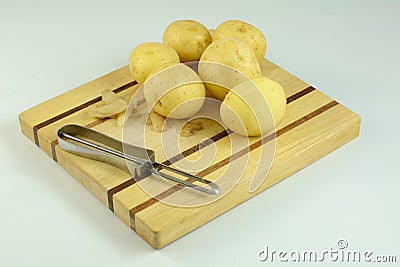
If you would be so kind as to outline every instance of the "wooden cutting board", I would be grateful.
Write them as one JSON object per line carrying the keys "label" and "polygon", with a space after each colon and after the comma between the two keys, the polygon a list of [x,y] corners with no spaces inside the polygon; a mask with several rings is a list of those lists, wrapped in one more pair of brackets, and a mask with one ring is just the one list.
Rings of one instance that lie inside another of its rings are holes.
{"label": "wooden cutting board", "polygon": [[[100,92],[105,89],[111,89],[122,97],[129,98],[136,83],[132,80],[128,65],[29,109],[19,115],[20,125],[23,133],[83,185],[113,212],[154,248],[161,248],[277,183],[358,136],[360,127],[360,116],[268,60],[263,60],[262,65],[263,74],[281,84],[287,96],[287,111],[273,138],[276,144],[276,149],[271,169],[262,185],[253,193],[249,193],[249,183],[252,177],[252,165],[250,160],[242,178],[228,194],[212,203],[197,207],[178,207],[167,204],[161,200],[175,195],[180,188],[172,185],[154,198],[141,189],[140,183],[149,182],[145,179],[137,182],[127,173],[107,164],[73,155],[60,149],[57,142],[56,131],[65,124],[78,124],[120,139],[122,135],[122,127],[117,127],[114,119],[97,120],[88,116],[87,109],[101,100]],[[202,138],[187,139],[181,155],[176,155],[174,159],[167,159],[156,143],[150,148],[156,150],[156,160],[160,162],[176,161],[180,158],[193,156],[198,152],[199,141],[207,137],[212,139],[219,149],[213,163],[199,174],[209,180],[214,180],[229,161],[239,159],[244,153],[236,152],[232,155],[223,148],[230,133],[213,127],[207,127],[201,132]],[[261,147],[272,140],[270,139],[250,138],[246,153],[250,153],[250,158],[260,152]]]}

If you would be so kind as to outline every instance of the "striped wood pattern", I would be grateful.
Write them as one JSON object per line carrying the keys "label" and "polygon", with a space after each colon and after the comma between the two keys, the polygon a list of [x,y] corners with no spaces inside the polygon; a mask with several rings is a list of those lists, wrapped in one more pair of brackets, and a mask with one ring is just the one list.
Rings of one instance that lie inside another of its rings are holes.
{"label": "striped wood pattern", "polygon": [[[262,65],[263,74],[280,83],[286,92],[288,107],[284,118],[277,130],[276,135],[266,136],[261,141],[258,137],[250,138],[250,160],[243,177],[231,192],[217,201],[200,207],[188,208],[174,207],[163,203],[160,199],[166,199],[174,196],[181,187],[171,185],[170,189],[161,192],[157,197],[151,197],[141,190],[138,183],[149,183],[147,178],[136,181],[128,174],[112,166],[99,162],[75,156],[60,150],[56,138],[56,131],[63,125],[73,123],[88,127],[120,139],[122,134],[121,128],[117,128],[113,119],[94,120],[87,115],[87,108],[101,100],[100,92],[105,89],[111,89],[123,97],[130,98],[135,84],[126,66],[38,105],[20,114],[20,123],[23,133],[72,175],[110,209],[154,248],[160,248],[168,244],[266,189],[359,135],[360,117],[356,114],[304,82],[265,59]],[[183,153],[167,159],[156,143],[150,148],[156,150],[156,161],[172,164],[186,157],[196,157],[199,153],[199,141],[207,137],[213,141],[219,151],[212,165],[197,174],[213,181],[220,174],[229,160],[241,158],[247,152],[246,148],[231,155],[229,150],[223,148],[229,145],[228,136],[233,133],[217,127],[207,127],[196,137],[191,137],[181,144],[183,148]],[[257,157],[264,142],[270,142],[273,138],[276,142],[276,150],[274,160],[268,177],[257,191],[249,194],[248,190],[252,171],[255,167],[251,159]]]}

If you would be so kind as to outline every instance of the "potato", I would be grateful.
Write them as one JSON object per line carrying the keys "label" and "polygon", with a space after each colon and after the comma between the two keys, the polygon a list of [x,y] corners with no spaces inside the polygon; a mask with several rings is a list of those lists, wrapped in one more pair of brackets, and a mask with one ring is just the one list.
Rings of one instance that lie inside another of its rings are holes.
{"label": "potato", "polygon": [[154,70],[149,76],[144,85],[143,91],[146,101],[151,105],[153,110],[163,116],[178,119],[188,118],[192,116],[200,110],[204,102],[206,91],[203,83],[199,77],[191,68],[184,64],[179,64],[167,63]]}
{"label": "potato", "polygon": [[268,132],[273,131],[282,119],[285,113],[286,107],[286,99],[285,94],[281,86],[277,83],[265,77],[259,77],[244,82],[232,88],[227,95],[220,108],[220,113],[222,120],[228,128],[238,134],[246,136],[258,136]]}
{"label": "potato", "polygon": [[215,29],[208,29],[211,36],[211,40],[215,31]]}
{"label": "potato", "polygon": [[157,132],[162,132],[165,121],[165,118],[157,113],[153,111],[149,114],[149,117],[151,121],[152,127],[153,125],[153,130]]}
{"label": "potato", "polygon": [[206,49],[200,59],[198,69],[199,75],[205,83],[207,90],[218,99],[222,101],[225,97],[230,88],[250,78],[261,77],[261,67],[251,47],[246,42],[236,38],[227,38],[218,40],[210,44]]}
{"label": "potato", "polygon": [[139,45],[133,49],[130,55],[130,69],[132,74],[134,78],[139,84],[143,84],[147,77],[149,73],[162,64],[171,62],[174,63],[179,63],[179,57],[177,53],[174,49],[167,45],[159,43],[153,42],[147,42]]}
{"label": "potato", "polygon": [[206,48],[212,41],[210,33],[206,27],[199,22],[192,20],[179,20],[170,24],[166,29],[163,35],[162,42],[163,43],[170,46],[177,51],[181,62],[198,61],[203,52]]}
{"label": "potato", "polygon": [[214,41],[226,38],[238,38],[248,43],[252,48],[255,53],[258,60],[260,60],[264,58],[267,49],[265,36],[259,29],[254,26],[239,20],[228,20],[219,25],[215,30],[212,37]]}

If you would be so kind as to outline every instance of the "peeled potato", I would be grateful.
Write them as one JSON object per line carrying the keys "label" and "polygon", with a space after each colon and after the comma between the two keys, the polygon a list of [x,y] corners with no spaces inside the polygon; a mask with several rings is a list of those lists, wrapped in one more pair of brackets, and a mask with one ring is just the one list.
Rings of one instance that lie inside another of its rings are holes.
{"label": "peeled potato", "polygon": [[192,20],[179,20],[170,24],[166,29],[163,35],[162,42],[172,47],[178,54],[181,62],[198,61],[201,55],[206,48],[212,41],[210,33],[206,27],[199,22]]}
{"label": "peeled potato", "polygon": [[150,72],[161,65],[170,62],[175,63],[179,63],[179,57],[177,53],[174,49],[167,45],[159,43],[153,42],[147,42],[139,45],[133,49],[130,55],[130,69],[132,74],[134,78],[139,84],[143,84]]}
{"label": "peeled potato", "polygon": [[282,119],[285,113],[286,107],[286,98],[282,87],[277,83],[265,77],[259,77],[241,83],[230,90],[220,108],[220,113],[222,120],[228,128],[238,134],[246,136],[258,136],[268,132],[273,131]]}
{"label": "peeled potato", "polygon": [[199,75],[205,83],[207,90],[218,99],[222,101],[225,97],[228,91],[234,86],[250,78],[261,77],[261,68],[253,50],[246,42],[236,38],[227,38],[218,40],[210,44],[206,49],[200,59],[198,69]]}
{"label": "peeled potato", "polygon": [[154,70],[149,76],[145,83],[143,88],[145,99],[152,106],[152,110],[163,116],[176,119],[188,118],[192,116],[200,110],[204,102],[206,91],[203,83],[197,74],[191,68],[184,64],[179,64],[167,63]]}
{"label": "peeled potato", "polygon": [[226,38],[238,38],[248,43],[252,48],[255,53],[258,60],[260,60],[264,58],[267,49],[265,36],[259,29],[254,26],[242,21],[238,20],[228,20],[219,25],[215,30],[212,37],[214,41]]}

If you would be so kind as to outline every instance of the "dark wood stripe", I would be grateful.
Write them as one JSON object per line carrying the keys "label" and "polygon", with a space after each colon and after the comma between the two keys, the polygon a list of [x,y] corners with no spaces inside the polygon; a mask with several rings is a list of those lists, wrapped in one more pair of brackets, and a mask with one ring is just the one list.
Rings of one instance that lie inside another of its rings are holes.
{"label": "dark wood stripe", "polygon": [[[51,124],[61,119],[71,115],[81,110],[101,101],[101,96],[99,96],[80,105],[70,109],[60,114],[33,126],[33,131],[35,144],[39,147],[39,143],[38,130]],[[121,86],[113,90],[113,92],[118,93],[127,89],[131,87],[136,84],[136,80],[127,84]]]}
{"label": "dark wood stripe", "polygon": [[84,126],[84,127],[88,128],[92,128],[103,123],[104,122],[110,119],[111,118],[103,118],[101,119],[97,119],[94,121]]}
{"label": "dark wood stripe", "polygon": [[109,209],[113,212],[114,212],[113,197],[114,194],[122,190],[123,189],[128,187],[136,183],[136,181],[132,178],[116,186],[109,190],[108,190],[107,194],[108,198],[108,203]]}
{"label": "dark wood stripe", "polygon": [[297,93],[288,97],[287,100],[287,104],[288,104],[298,99],[315,90],[317,90],[314,87],[310,86]]}
{"label": "dark wood stripe", "polygon": [[[200,147],[204,147],[209,145],[227,136],[233,132],[230,130],[223,131],[211,137],[205,142],[200,145],[201,144],[198,144],[182,152],[182,153],[175,156],[163,162],[163,164],[169,165],[173,164],[194,153],[200,149]],[[287,98],[287,102],[288,104],[315,90],[316,89],[311,86],[308,87],[293,95]],[[112,190],[113,194],[108,194],[109,200],[108,198],[108,203],[112,203],[113,202],[112,198],[114,193],[115,194],[123,190],[130,185],[125,186],[127,187],[119,187],[119,185],[117,186],[119,190],[114,190],[114,188],[113,188],[108,191]],[[142,177],[140,180],[144,179],[146,177]],[[138,183],[139,180],[136,179]]]}
{"label": "dark wood stripe", "polygon": [[[332,101],[327,104],[319,108],[295,121],[280,129],[275,133],[268,135],[247,147],[247,148],[241,150],[217,163],[202,171],[197,174],[198,176],[203,177],[210,174],[215,171],[219,169],[227,164],[231,161],[235,160],[241,157],[250,151],[251,151],[272,140],[275,138],[284,134],[304,123],[309,120],[319,115],[340,103]],[[184,187],[176,185],[167,190],[152,198],[134,207],[130,211],[130,216],[131,222],[134,226],[135,218],[135,214],[155,204],[161,199],[163,199],[178,191]],[[188,179],[189,182],[195,182],[190,179]]]}
{"label": "dark wood stripe", "polygon": [[163,162],[162,163],[162,164],[169,165],[173,164],[194,153],[202,148],[203,148],[210,145],[215,142],[227,136],[232,133],[232,131],[228,129],[218,133],[215,135],[207,139],[203,142],[194,146],[193,146],[179,154]]}

